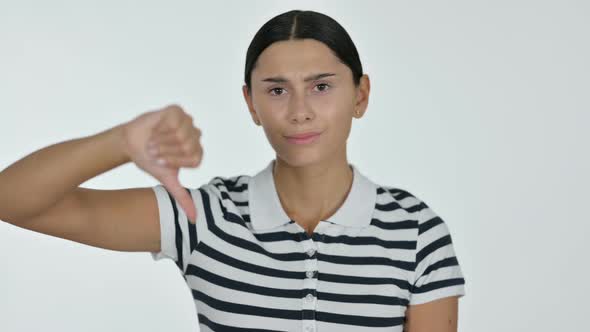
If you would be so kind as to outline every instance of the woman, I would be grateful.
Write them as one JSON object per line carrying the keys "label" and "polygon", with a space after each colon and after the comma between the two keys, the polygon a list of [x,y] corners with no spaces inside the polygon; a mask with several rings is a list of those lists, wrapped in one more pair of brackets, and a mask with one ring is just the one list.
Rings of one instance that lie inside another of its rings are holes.
{"label": "woman", "polygon": [[[131,121],[92,136],[54,144],[17,161],[0,173],[0,219],[21,227],[106,249],[150,252],[155,260],[166,258],[174,260],[194,295],[201,330],[230,331],[457,331],[458,297],[465,295],[465,281],[455,255],[448,227],[425,203],[407,191],[394,187],[377,185],[347,161],[346,144],[353,118],[361,119],[367,108],[371,81],[363,71],[356,48],[346,32],[335,20],[318,12],[293,10],[276,16],[259,29],[247,52],[243,94],[254,123],[263,129],[277,156],[254,176],[215,177],[198,188],[184,188],[178,181],[179,167],[198,167],[203,157],[199,129],[193,125],[192,117],[176,104],[141,115]],[[77,187],[86,180],[131,161],[163,184],[152,187],[117,190],[99,190]],[[12,189],[36,187],[35,197]],[[36,172],[40,164],[45,172]]]}

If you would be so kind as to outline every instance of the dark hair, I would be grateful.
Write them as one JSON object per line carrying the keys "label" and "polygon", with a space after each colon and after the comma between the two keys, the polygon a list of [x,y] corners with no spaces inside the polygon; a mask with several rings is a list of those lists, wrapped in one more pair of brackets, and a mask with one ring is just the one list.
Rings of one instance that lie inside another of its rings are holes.
{"label": "dark hair", "polygon": [[292,10],[273,17],[260,28],[255,35],[248,48],[246,57],[244,81],[248,89],[248,94],[251,94],[251,72],[255,68],[258,57],[266,48],[275,42],[287,40],[295,40],[309,38],[317,40],[323,43],[330,48],[337,58],[351,69],[353,78],[353,82],[358,88],[363,72],[362,67],[356,47],[347,32],[337,21],[326,15],[318,12],[312,11]]}

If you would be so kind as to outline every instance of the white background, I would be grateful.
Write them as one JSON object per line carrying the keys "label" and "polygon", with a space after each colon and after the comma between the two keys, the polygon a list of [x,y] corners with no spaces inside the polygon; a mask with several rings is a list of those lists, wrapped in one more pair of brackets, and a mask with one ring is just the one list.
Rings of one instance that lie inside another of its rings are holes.
{"label": "white background", "polygon": [[[0,1],[0,169],[30,153],[55,142],[91,135],[131,119],[144,112],[177,102],[185,108],[202,130],[205,155],[200,168],[181,170],[181,183],[196,188],[213,177],[257,173],[275,155],[262,130],[251,122],[241,91],[246,50],[256,30],[273,16],[291,9],[314,9],[335,18],[352,36],[372,85],[368,111],[361,120],[355,120],[349,142],[349,160],[376,183],[404,188],[424,199],[449,224],[455,249],[465,275],[467,295],[460,300],[459,331],[579,331],[587,324],[589,285],[589,217],[583,209],[589,199],[590,49],[590,5],[584,1],[508,1],[99,1]],[[171,260],[154,262],[149,254],[109,251],[0,223],[0,331],[197,331],[197,319],[191,293]],[[156,185],[155,179],[129,163],[83,183],[84,187],[107,189]]]}

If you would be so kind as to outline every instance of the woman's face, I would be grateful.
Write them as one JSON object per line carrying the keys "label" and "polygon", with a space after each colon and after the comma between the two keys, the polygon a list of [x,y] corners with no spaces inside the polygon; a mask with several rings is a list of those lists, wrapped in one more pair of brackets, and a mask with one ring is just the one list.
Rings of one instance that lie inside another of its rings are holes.
{"label": "woman's face", "polygon": [[[368,75],[363,75],[359,89],[354,86],[351,69],[342,63],[338,59],[326,45],[314,39],[304,39],[275,42],[264,50],[260,55],[251,76],[251,97],[247,93],[247,85],[243,86],[243,93],[253,120],[261,124],[270,143],[280,158],[293,166],[301,166],[317,163],[323,160],[335,158],[346,158],[346,142],[350,132],[352,117],[361,117],[366,109],[370,85]],[[321,133],[313,142],[305,144],[295,144],[286,137],[309,132]],[[321,74],[327,74],[330,76],[316,77]],[[358,109],[359,115],[354,114]]]}

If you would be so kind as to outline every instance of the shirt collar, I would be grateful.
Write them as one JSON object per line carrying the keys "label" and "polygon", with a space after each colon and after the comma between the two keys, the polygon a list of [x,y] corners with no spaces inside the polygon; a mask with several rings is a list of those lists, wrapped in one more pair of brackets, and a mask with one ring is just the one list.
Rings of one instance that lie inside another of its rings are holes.
{"label": "shirt collar", "polygon": [[[282,225],[291,221],[291,220],[283,209],[276,190],[272,172],[275,159],[272,159],[265,168],[249,179],[248,186],[248,192],[250,219],[252,227],[256,230],[260,230],[272,228]],[[349,163],[353,170],[353,179],[350,191],[342,206],[329,218],[326,221],[349,227],[363,227],[370,224],[376,201],[377,191],[378,186],[360,172],[354,164]]]}

